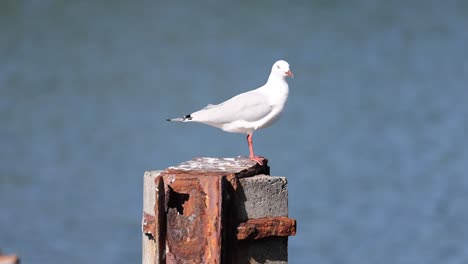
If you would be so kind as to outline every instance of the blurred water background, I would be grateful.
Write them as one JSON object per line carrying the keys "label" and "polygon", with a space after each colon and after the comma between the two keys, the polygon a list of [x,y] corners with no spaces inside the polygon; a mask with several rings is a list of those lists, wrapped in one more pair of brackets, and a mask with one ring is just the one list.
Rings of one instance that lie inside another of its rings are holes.
{"label": "blurred water background", "polygon": [[257,153],[269,157],[273,175],[289,177],[290,216],[298,220],[298,235],[289,239],[289,263],[468,263],[468,141],[466,135],[468,128],[468,1],[378,1],[368,0],[346,1],[333,0],[293,1],[243,1],[239,3],[160,1],[109,1],[5,0],[0,2],[0,246],[4,252],[19,254],[25,263],[141,263],[142,176],[145,170],[161,169],[198,156],[230,157],[249,154],[244,136],[224,132],[204,125],[167,123],[163,119],[185,114],[211,103],[218,103],[238,93],[255,88],[265,82],[272,64],[279,58],[288,60],[296,77],[290,81],[290,98],[282,119],[270,128],[256,133],[254,140]]}

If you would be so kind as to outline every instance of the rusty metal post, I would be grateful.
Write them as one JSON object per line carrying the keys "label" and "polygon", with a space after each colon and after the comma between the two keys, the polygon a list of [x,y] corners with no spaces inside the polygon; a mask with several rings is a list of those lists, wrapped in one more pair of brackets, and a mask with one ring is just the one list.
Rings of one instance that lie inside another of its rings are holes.
{"label": "rusty metal post", "polygon": [[0,264],[19,264],[20,262],[20,260],[18,256],[14,255],[5,255],[0,252]]}
{"label": "rusty metal post", "polygon": [[286,179],[277,177],[264,176],[270,172],[266,161],[263,167],[245,158],[228,159],[206,158],[198,158],[167,169],[163,171],[146,172],[144,182],[144,208],[142,226],[143,234],[143,263],[260,263],[287,263],[287,237],[295,234],[296,221],[287,217],[287,194]]}

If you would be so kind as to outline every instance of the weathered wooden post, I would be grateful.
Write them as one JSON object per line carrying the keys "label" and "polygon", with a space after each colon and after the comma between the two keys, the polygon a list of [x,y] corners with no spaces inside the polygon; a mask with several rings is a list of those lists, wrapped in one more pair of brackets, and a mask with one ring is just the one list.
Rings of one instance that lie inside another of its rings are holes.
{"label": "weathered wooden post", "polygon": [[144,197],[142,229],[143,233],[143,264],[180,263],[287,263],[287,248],[288,236],[295,235],[296,229],[296,220],[288,218],[287,182],[285,178],[269,176],[268,160],[261,166],[247,158],[198,158],[164,170],[146,172],[144,176]]}

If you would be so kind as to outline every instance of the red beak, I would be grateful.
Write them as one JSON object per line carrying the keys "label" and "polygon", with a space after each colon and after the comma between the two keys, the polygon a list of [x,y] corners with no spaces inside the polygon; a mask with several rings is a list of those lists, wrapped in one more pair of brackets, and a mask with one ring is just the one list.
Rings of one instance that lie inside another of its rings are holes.
{"label": "red beak", "polygon": [[294,76],[292,72],[290,71],[292,70],[287,70],[289,71],[285,72],[286,75],[291,77],[294,78]]}

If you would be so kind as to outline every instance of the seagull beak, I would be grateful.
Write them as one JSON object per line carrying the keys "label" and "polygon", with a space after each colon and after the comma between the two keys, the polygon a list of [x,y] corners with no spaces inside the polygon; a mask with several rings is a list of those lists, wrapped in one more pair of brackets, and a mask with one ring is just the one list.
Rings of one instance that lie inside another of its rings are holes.
{"label": "seagull beak", "polygon": [[292,70],[287,70],[289,71],[285,72],[286,75],[291,77],[294,78],[294,76],[292,72],[290,71]]}

